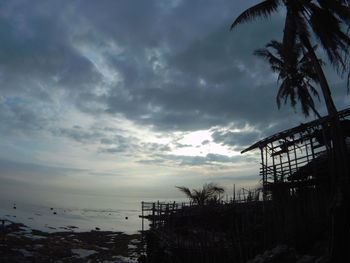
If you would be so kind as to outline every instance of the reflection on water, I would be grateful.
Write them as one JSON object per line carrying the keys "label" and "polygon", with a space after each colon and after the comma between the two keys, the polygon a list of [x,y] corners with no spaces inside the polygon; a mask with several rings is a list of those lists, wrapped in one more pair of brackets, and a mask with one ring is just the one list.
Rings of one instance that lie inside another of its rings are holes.
{"label": "reflection on water", "polygon": [[[61,207],[48,207],[37,205],[31,205],[20,203],[15,204],[16,209],[14,209],[14,204],[10,202],[1,201],[0,212],[0,219],[4,219],[15,222],[22,223],[33,229],[49,232],[62,231],[87,231],[94,230],[115,231],[119,231],[127,233],[134,233],[141,229],[141,221],[139,218],[140,211],[136,209],[78,209],[80,208],[69,209]],[[134,207],[137,207],[137,203]]]}

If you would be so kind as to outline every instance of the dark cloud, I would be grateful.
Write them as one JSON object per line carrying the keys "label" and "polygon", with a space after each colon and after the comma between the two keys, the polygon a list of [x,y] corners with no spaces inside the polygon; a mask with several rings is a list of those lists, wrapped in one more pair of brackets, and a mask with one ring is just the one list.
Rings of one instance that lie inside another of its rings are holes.
{"label": "dark cloud", "polygon": [[119,146],[109,148],[105,148],[101,149],[101,152],[104,153],[112,153],[110,154],[118,153],[122,153],[126,152],[129,148],[129,146],[127,145],[117,145]]}
{"label": "dark cloud", "polygon": [[17,1],[2,1],[2,14],[7,13],[2,18],[0,29],[1,40],[0,43],[0,55],[1,83],[2,89],[7,89],[24,91],[27,96],[35,96],[42,99],[50,97],[50,92],[53,88],[62,86],[69,89],[86,88],[92,84],[98,82],[101,76],[96,70],[93,64],[76,50],[72,44],[70,32],[68,28],[66,12],[64,5],[58,5],[50,0],[50,4],[42,2],[35,5],[29,2]]}
{"label": "dark cloud", "polygon": [[[269,87],[275,80],[264,80],[270,73],[258,59],[254,59],[251,54],[255,48],[259,47],[257,43],[251,44],[249,52],[246,43],[240,43],[236,40],[241,38],[238,33],[232,37],[233,33],[228,32],[222,25],[215,33],[210,32],[204,34],[205,38],[192,44],[179,54],[173,55],[164,61],[164,68],[160,71],[166,73],[167,77],[158,79],[156,73],[150,71],[146,79],[137,81],[139,74],[133,74],[132,82],[127,83],[128,91],[115,89],[106,98],[109,113],[121,112],[128,118],[143,124],[151,125],[157,129],[166,130],[193,130],[204,129],[217,125],[226,125],[233,121],[239,122],[256,121],[264,116],[269,117],[268,113],[275,107],[271,101],[271,95],[275,92]],[[144,66],[146,61],[136,66],[132,69]],[[261,110],[257,111],[252,110],[264,105]],[[246,38],[251,39],[254,33]],[[140,72],[147,72],[147,70],[140,70]],[[256,31],[262,30],[259,27]]]}
{"label": "dark cloud", "polygon": [[212,133],[212,137],[214,141],[214,142],[233,147],[235,149],[241,149],[242,147],[246,147],[252,144],[258,140],[261,136],[260,132],[254,131],[253,131],[232,132],[228,130],[217,130]]}
{"label": "dark cloud", "polygon": [[110,138],[102,138],[100,141],[101,144],[105,144],[108,145],[116,143],[114,142],[116,141]]}
{"label": "dark cloud", "polygon": [[48,106],[44,104],[35,105],[30,101],[24,98],[18,97],[4,97],[0,99],[0,119],[2,124],[0,128],[2,135],[6,136],[7,135],[11,136],[22,135],[30,133],[30,134],[35,133],[39,131],[46,130],[55,120],[55,116],[52,115],[47,107]]}
{"label": "dark cloud", "polygon": [[[213,135],[214,141],[237,149],[252,143],[262,137],[305,121],[299,110],[295,111],[287,106],[278,111],[274,100],[278,85],[267,63],[251,54],[271,39],[282,39],[283,16],[275,15],[270,19],[241,25],[232,31],[228,31],[230,24],[237,14],[257,1],[202,0],[165,2],[154,0],[137,2],[131,1],[40,1],[35,4],[26,1],[10,0],[1,2],[0,45],[0,82],[2,93],[0,104],[0,121],[4,124],[0,129],[4,134],[22,133],[27,134],[36,131],[46,131],[56,136],[65,137],[83,143],[100,143],[100,152],[113,153],[129,152],[150,153],[171,151],[168,145],[142,144],[132,136],[126,136],[120,131],[104,130],[93,127],[76,127],[58,124],[70,111],[77,109],[93,118],[121,116],[139,125],[145,125],[162,132],[184,131],[228,127],[235,129],[250,126],[253,132],[238,132],[216,129]],[[336,89],[334,93],[342,108],[346,106],[342,89],[343,82],[327,68],[327,72]],[[178,159],[182,164],[217,162],[225,163],[223,157],[206,156]],[[178,148],[187,147],[175,141],[173,145]]]}
{"label": "dark cloud", "polygon": [[173,143],[175,147],[179,149],[179,148],[183,148],[192,147],[192,145],[188,144],[183,144],[176,141],[173,142]]}
{"label": "dark cloud", "polygon": [[161,165],[165,163],[165,160],[163,159],[149,159],[147,160],[138,160],[137,162],[141,164],[152,165]]}
{"label": "dark cloud", "polygon": [[[71,128],[61,128],[53,131],[54,136],[60,136],[67,137],[79,142],[88,142],[90,143],[97,140],[103,135],[102,133],[95,131],[88,131],[84,129],[83,129],[75,127]],[[103,140],[104,139],[101,139],[101,144]]]}
{"label": "dark cloud", "polygon": [[205,140],[200,144],[205,145],[206,145],[210,143],[210,141],[209,140]]}
{"label": "dark cloud", "polygon": [[171,148],[167,145],[155,143],[141,143],[140,145],[143,149],[144,150],[148,151],[152,153],[153,152],[167,152],[171,150]]}
{"label": "dark cloud", "polygon": [[[80,26],[89,28],[76,36],[77,43],[83,43],[101,54],[110,69],[118,73],[121,79],[103,95],[96,95],[92,90],[86,89],[79,94],[80,100],[76,102],[80,109],[91,114],[106,112],[113,115],[120,114],[141,124],[149,125],[158,130],[191,130],[204,129],[217,125],[225,125],[230,122],[253,122],[274,108],[269,96],[273,93],[270,88],[271,80],[266,80],[268,69],[250,54],[260,45],[258,44],[276,35],[282,21],[274,19],[273,23],[245,25],[232,32],[228,30],[229,24],[238,12],[238,4],[233,5],[230,1],[221,1],[215,5],[211,2],[181,2],[174,8],[167,8],[158,1],[143,3],[123,3],[108,1],[98,5],[89,1],[83,5],[72,5],[80,11]],[[263,104],[270,104],[261,111],[252,111]],[[118,52],[109,47],[111,42],[120,47]],[[199,10],[197,17],[192,16],[195,10]],[[259,97],[258,104],[253,98]],[[138,10],[143,10],[139,16]],[[246,101],[242,104],[242,97]],[[219,6],[224,4],[226,8]]]}

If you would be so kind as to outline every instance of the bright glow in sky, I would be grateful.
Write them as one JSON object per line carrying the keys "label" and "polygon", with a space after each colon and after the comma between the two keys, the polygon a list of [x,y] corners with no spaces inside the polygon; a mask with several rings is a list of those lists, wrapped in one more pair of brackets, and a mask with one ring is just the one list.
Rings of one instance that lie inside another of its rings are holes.
{"label": "bright glow in sky", "polygon": [[231,151],[226,147],[221,145],[214,142],[211,136],[211,132],[207,130],[203,130],[201,131],[197,131],[188,133],[183,136],[183,138],[177,142],[187,146],[182,148],[174,150],[172,153],[176,155],[193,156],[206,156],[209,154],[216,154],[230,156],[239,154]]}

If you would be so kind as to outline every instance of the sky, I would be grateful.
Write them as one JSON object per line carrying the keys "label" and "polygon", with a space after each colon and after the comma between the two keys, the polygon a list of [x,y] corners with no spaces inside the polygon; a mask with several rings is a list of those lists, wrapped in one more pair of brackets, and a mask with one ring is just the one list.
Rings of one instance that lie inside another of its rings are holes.
{"label": "sky", "polygon": [[[272,39],[282,40],[284,14],[282,9],[269,19],[259,19],[230,31],[230,24],[242,11],[258,1],[252,0],[141,0],[137,1],[115,0],[96,1],[92,0],[2,0],[0,7],[0,199],[72,206],[113,206],[119,198],[150,199],[174,199],[182,196],[174,186],[201,187],[204,183],[213,182],[223,185],[229,194],[233,185],[254,186],[259,182],[259,152],[240,154],[241,150],[259,140],[279,131],[313,120],[314,116],[305,119],[298,107],[294,109],[287,105],[279,110],[276,104],[277,78],[265,61],[253,55],[254,50],[262,47]],[[326,65],[326,72],[338,110],[346,108],[349,103],[345,81]],[[326,111],[321,99],[317,109],[324,115]]]}

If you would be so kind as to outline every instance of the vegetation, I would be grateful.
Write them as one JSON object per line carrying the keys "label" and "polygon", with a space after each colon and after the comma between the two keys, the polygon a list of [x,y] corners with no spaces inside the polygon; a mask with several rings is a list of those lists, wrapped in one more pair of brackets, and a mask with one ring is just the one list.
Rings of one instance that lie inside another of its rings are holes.
{"label": "vegetation", "polygon": [[[316,110],[312,95],[319,97],[318,92],[313,83],[320,83],[317,74],[313,65],[311,57],[309,53],[303,53],[301,44],[296,44],[292,49],[288,49],[281,43],[274,40],[266,44],[266,48],[257,50],[253,53],[268,60],[272,70],[278,74],[278,78],[281,82],[277,95],[277,102],[279,109],[281,104],[281,98],[286,103],[289,97],[292,106],[295,107],[298,99],[301,103],[303,113],[308,117],[310,109],[315,113],[317,117],[321,117],[317,110]],[[288,63],[289,55],[292,54],[292,63]],[[275,51],[271,53],[270,48]]]}
{"label": "vegetation", "polygon": [[[246,10],[234,20],[231,29],[240,24],[254,19],[258,17],[267,17],[272,13],[277,11],[279,6],[284,6],[286,10],[286,15],[283,39],[283,45],[286,50],[293,50],[299,42],[303,49],[308,52],[311,59],[318,78],[329,114],[335,114],[337,111],[332,98],[329,86],[321,66],[320,61],[317,57],[311,42],[312,36],[310,32],[312,31],[321,44],[330,61],[340,73],[344,73],[348,69],[347,64],[348,50],[350,46],[350,38],[346,31],[346,27],[349,27],[350,21],[349,0],[265,0]],[[286,56],[285,60],[287,64],[293,64],[295,54],[292,52]]]}
{"label": "vegetation", "polygon": [[210,184],[204,184],[202,188],[203,189],[192,189],[192,192],[189,188],[182,186],[176,186],[177,188],[187,196],[192,203],[200,205],[204,205],[210,203],[218,203],[221,199],[222,197],[221,194],[225,193],[223,188],[213,183],[208,183]]}
{"label": "vegetation", "polygon": [[[268,50],[259,50],[258,54],[268,59],[273,70],[278,71],[283,81],[278,94],[277,99],[290,97],[293,107],[295,103],[295,90],[301,102],[304,114],[308,115],[308,110],[314,106],[309,90],[315,93],[315,88],[306,80],[311,79],[320,86],[328,113],[331,117],[331,129],[333,148],[330,169],[330,181],[333,190],[332,201],[332,221],[330,246],[332,262],[342,262],[349,261],[350,257],[346,251],[350,242],[349,238],[345,233],[349,227],[350,213],[349,209],[350,197],[346,189],[349,184],[349,166],[347,160],[345,142],[339,120],[336,116],[337,110],[333,101],[330,88],[322,68],[322,63],[316,54],[312,40],[316,38],[323,48],[330,62],[340,74],[344,74],[349,68],[348,60],[349,56],[350,40],[348,32],[350,25],[350,0],[265,0],[249,8],[239,15],[231,25],[231,29],[240,24],[258,17],[267,17],[277,11],[279,7],[284,7],[286,11],[283,39],[282,43],[272,42],[266,47],[274,48],[279,56],[275,56]],[[303,72],[302,66],[305,61],[307,71]]]}

